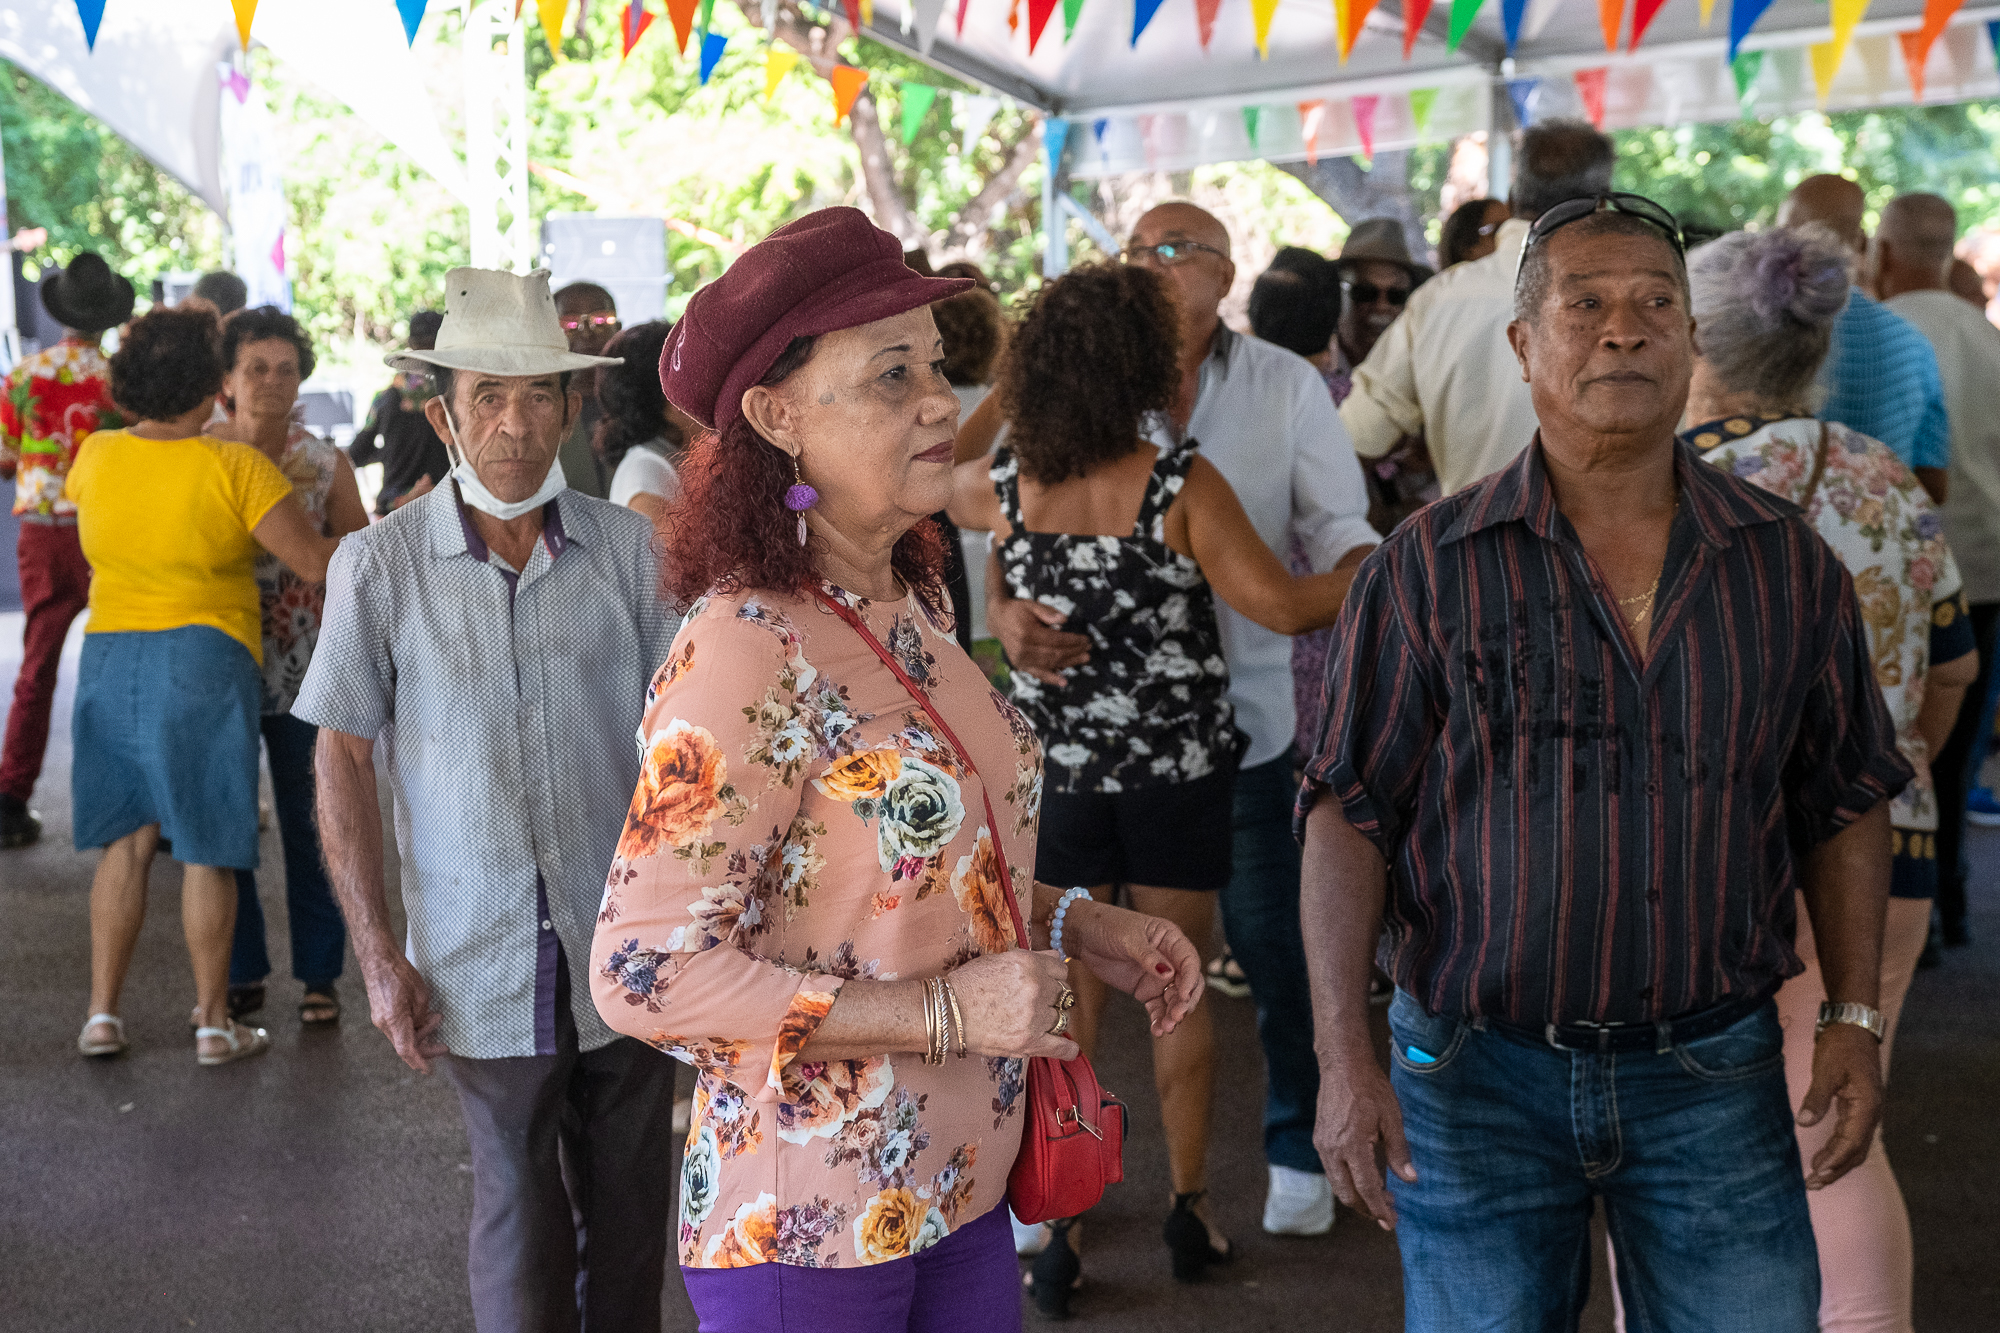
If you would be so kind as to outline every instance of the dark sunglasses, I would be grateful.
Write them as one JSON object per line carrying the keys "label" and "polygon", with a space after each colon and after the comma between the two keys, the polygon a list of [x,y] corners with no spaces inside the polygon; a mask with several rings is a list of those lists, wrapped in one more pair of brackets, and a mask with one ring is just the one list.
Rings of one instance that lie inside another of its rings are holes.
{"label": "dark sunglasses", "polygon": [[1389,304],[1401,308],[1410,297],[1412,288],[1406,287],[1379,287],[1371,283],[1343,282],[1342,287],[1356,305],[1371,305],[1386,297]]}
{"label": "dark sunglasses", "polygon": [[1568,200],[1542,213],[1530,228],[1517,263],[1517,275],[1528,251],[1565,226],[1601,212],[1614,212],[1633,217],[1655,228],[1671,243],[1684,262],[1686,254],[1686,240],[1680,225],[1672,213],[1659,204],[1643,196],[1621,192],[1607,192],[1595,196]]}
{"label": "dark sunglasses", "polygon": [[620,317],[610,313],[594,314],[564,318],[559,321],[562,329],[566,332],[574,332],[586,328],[602,330],[619,331],[622,327]]}
{"label": "dark sunglasses", "polygon": [[1151,257],[1167,267],[1176,266],[1195,257],[1196,252],[1208,252],[1226,260],[1228,256],[1222,249],[1189,240],[1148,246],[1142,245],[1129,246],[1121,252],[1121,259],[1128,264],[1136,263]]}

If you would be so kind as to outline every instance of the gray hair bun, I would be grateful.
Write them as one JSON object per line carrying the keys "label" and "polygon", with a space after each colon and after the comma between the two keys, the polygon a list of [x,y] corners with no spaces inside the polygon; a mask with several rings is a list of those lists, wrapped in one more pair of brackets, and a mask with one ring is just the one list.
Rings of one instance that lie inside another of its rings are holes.
{"label": "gray hair bun", "polygon": [[1690,259],[1698,319],[1724,305],[1746,304],[1759,324],[1775,334],[1789,325],[1815,331],[1830,327],[1848,303],[1852,280],[1853,254],[1830,229],[1816,223],[1796,227],[1733,233],[1699,249]]}

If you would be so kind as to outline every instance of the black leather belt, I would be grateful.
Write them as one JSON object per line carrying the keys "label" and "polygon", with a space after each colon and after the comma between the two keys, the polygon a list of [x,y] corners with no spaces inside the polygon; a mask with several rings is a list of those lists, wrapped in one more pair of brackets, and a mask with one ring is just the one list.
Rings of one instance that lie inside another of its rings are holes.
{"label": "black leather belt", "polygon": [[1598,1054],[1649,1052],[1667,1054],[1676,1043],[1692,1041],[1722,1031],[1754,1013],[1768,1001],[1766,994],[1731,999],[1660,1022],[1547,1024],[1539,1028],[1489,1019],[1490,1025],[1526,1042],[1544,1044],[1557,1049]]}

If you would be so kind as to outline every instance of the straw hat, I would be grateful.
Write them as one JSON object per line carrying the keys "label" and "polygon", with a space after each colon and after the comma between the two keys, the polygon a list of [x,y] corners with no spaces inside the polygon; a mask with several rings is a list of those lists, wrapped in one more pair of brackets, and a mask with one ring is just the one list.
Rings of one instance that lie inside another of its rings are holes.
{"label": "straw hat", "polygon": [[384,361],[394,369],[421,372],[432,366],[511,377],[543,375],[622,363],[622,359],[571,353],[549,289],[550,272],[540,269],[525,275],[460,266],[446,275],[446,310],[432,350],[410,349],[386,355]]}

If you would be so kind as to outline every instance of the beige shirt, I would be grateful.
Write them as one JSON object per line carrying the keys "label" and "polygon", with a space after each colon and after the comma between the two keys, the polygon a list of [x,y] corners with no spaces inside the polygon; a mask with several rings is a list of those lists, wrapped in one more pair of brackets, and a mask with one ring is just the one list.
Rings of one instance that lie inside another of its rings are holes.
{"label": "beige shirt", "polygon": [[1510,218],[1497,234],[1494,254],[1452,267],[1415,290],[1401,316],[1390,324],[1353,377],[1353,390],[1341,407],[1341,416],[1360,456],[1379,459],[1392,451],[1406,436],[1423,433],[1445,494],[1453,494],[1504,468],[1530,443],[1537,427],[1530,394],[1504,332],[1512,318],[1514,275],[1530,223]]}
{"label": "beige shirt", "polygon": [[2000,602],[2000,331],[1966,300],[1941,289],[1905,293],[1884,303],[1922,332],[1935,349],[1944,388],[1951,440],[1949,487],[1944,512],[1946,537],[1962,571],[1967,599],[1974,604]]}

